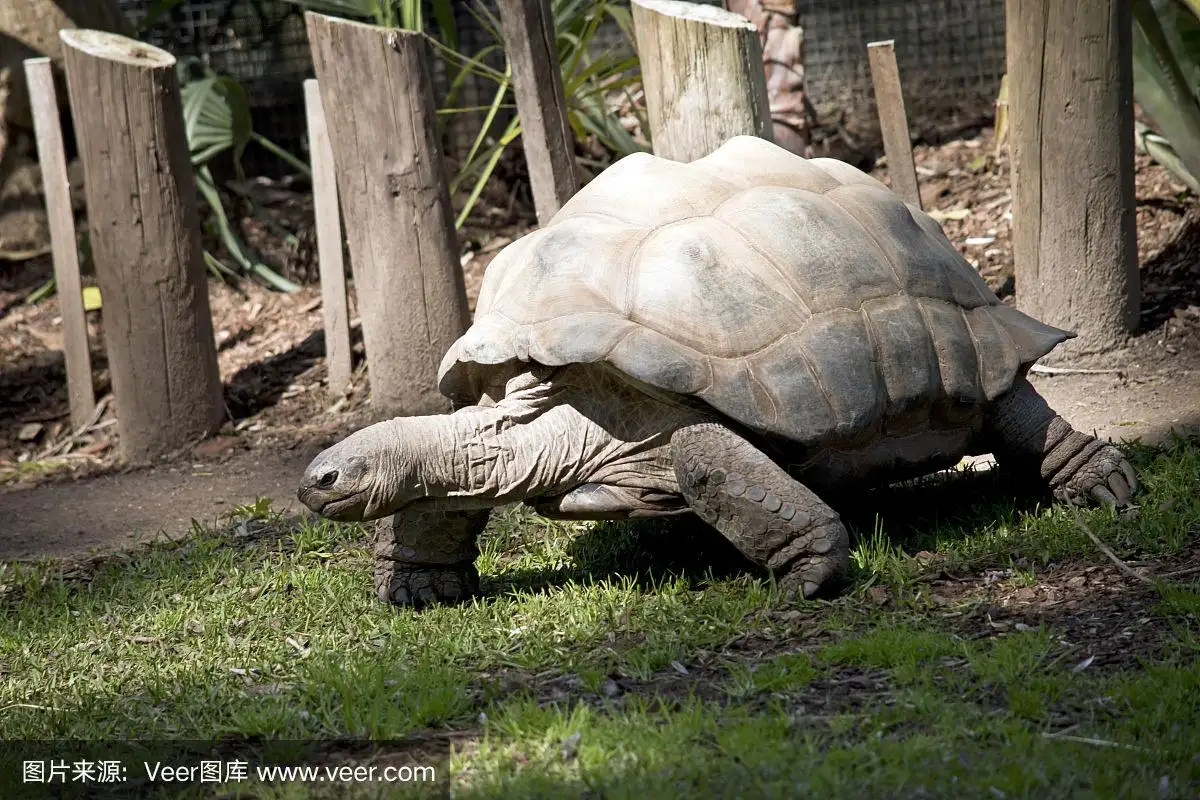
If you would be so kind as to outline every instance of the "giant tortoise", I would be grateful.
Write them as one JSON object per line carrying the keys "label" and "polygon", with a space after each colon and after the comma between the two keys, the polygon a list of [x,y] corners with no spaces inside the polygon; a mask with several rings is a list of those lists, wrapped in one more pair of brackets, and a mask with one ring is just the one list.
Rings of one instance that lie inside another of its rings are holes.
{"label": "giant tortoise", "polygon": [[492,507],[522,500],[553,519],[618,519],[694,513],[777,578],[780,586],[808,597],[837,592],[849,562],[848,530],[826,499],[832,492],[911,478],[955,465],[966,454],[994,453],[999,463],[1036,478],[1060,500],[1127,505],[1138,486],[1134,471],[1118,447],[1072,429],[1027,382],[1028,367],[1074,334],[1040,322],[1002,303],[951,244],[936,221],[858,169],[838,160],[800,157],[757,137],[739,136],[692,164],[641,154],[621,158],[575,195],[546,225],[505,247],[485,272],[473,324],[445,355],[439,371],[439,389],[453,401],[453,414],[394,418],[363,428],[317,455],[304,474],[298,498],[313,511],[333,520],[367,520],[396,515],[377,540],[376,587],[381,599],[406,606],[458,600],[478,592],[476,539]]}

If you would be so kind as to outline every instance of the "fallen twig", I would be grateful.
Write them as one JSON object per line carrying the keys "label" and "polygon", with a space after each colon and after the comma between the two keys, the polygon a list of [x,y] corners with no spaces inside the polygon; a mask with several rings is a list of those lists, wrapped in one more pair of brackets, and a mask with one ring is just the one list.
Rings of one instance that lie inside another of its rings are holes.
{"label": "fallen twig", "polygon": [[1109,374],[1115,374],[1123,378],[1125,375],[1124,371],[1120,369],[1093,369],[1061,367],[1056,367],[1038,364],[1035,364],[1030,367],[1030,371],[1038,374],[1055,375],[1078,374],[1090,375]]}
{"label": "fallen twig", "polygon": [[1079,527],[1088,537],[1110,560],[1117,568],[1121,572],[1125,575],[1148,585],[1153,585],[1153,580],[1135,571],[1123,561],[1106,545],[1098,538],[1084,522],[1077,509],[1072,508],[1072,512]]}
{"label": "fallen twig", "polygon": [[1167,573],[1160,575],[1164,578],[1174,578],[1186,576],[1198,573],[1200,573],[1200,566],[1196,566],[1187,568]]}
{"label": "fallen twig", "polygon": [[21,703],[13,703],[0,707],[0,712],[15,708],[24,708],[36,710],[44,710],[57,712],[61,710],[55,707],[25,703]]}
{"label": "fallen twig", "polygon": [[1100,746],[1113,747],[1143,752],[1150,752],[1144,748],[1126,744],[1095,738],[1061,734],[1047,733],[1043,733],[1043,737],[1048,739],[1069,741]]}
{"label": "fallen twig", "polygon": [[96,405],[88,421],[58,443],[52,445],[40,453],[37,460],[43,460],[59,454],[68,449],[87,435],[99,429],[103,425],[99,421],[111,402],[113,396],[109,394],[103,397]]}

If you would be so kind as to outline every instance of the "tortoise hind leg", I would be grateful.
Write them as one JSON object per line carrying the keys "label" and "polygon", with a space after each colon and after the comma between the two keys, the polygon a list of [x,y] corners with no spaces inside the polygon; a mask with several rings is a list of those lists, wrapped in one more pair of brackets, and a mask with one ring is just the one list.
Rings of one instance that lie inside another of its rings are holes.
{"label": "tortoise hind leg", "polygon": [[799,590],[808,598],[834,591],[845,577],[849,566],[849,539],[847,529],[833,509],[740,435],[718,423],[703,423],[681,428],[672,437],[671,444],[681,493],[697,515],[732,542],[745,556],[777,576],[779,585],[787,592]]}
{"label": "tortoise hind leg", "polygon": [[986,422],[986,436],[999,464],[1012,464],[1039,476],[1058,500],[1078,504],[1088,499],[1110,505],[1127,506],[1138,487],[1136,474],[1123,452],[1117,446],[1076,430],[1054,411],[1026,379],[1020,377],[1008,392],[998,398]]}
{"label": "tortoise hind leg", "polygon": [[675,516],[692,512],[676,494],[595,483],[585,483],[561,494],[541,497],[526,501],[537,513],[548,518],[566,520],[593,520],[633,519]]}

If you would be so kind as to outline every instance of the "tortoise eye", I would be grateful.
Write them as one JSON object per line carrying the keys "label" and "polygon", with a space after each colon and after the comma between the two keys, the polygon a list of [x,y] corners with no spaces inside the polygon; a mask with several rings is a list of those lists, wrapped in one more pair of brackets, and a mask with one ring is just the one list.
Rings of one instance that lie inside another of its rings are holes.
{"label": "tortoise eye", "polygon": [[320,477],[315,486],[320,489],[331,489],[336,482],[339,475],[338,470],[331,470]]}

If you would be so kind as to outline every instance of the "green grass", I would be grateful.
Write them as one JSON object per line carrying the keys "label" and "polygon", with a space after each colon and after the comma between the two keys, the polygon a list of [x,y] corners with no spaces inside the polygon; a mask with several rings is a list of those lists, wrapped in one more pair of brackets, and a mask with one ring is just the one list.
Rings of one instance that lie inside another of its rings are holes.
{"label": "green grass", "polygon": [[[88,563],[7,564],[0,573],[0,735],[5,739],[213,739],[264,747],[264,740],[378,740],[377,752],[332,744],[296,753],[311,763],[433,764],[439,779],[403,787],[418,794],[482,797],[591,796],[1076,797],[1194,797],[1200,788],[1200,595],[1191,576],[1157,579],[1153,588],[1119,579],[1072,604],[1051,603],[1032,616],[985,598],[986,591],[1035,592],[1068,565],[1109,565],[1065,508],[1047,505],[997,472],[959,479],[949,486],[917,486],[878,492],[847,516],[856,535],[853,586],[833,603],[788,601],[711,533],[674,525],[564,524],[513,507],[497,513],[481,545],[484,599],[415,613],[384,606],[373,599],[370,555],[362,527],[281,520],[263,505],[239,509],[231,523],[199,528],[190,538]],[[1180,564],[1195,554],[1200,527],[1200,444],[1180,441],[1164,450],[1133,449],[1145,486],[1134,514],[1084,511],[1088,526],[1124,559]],[[253,797],[384,796],[396,785],[291,783],[253,787]],[[915,498],[919,513],[898,507]]]}

